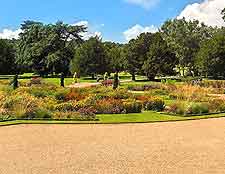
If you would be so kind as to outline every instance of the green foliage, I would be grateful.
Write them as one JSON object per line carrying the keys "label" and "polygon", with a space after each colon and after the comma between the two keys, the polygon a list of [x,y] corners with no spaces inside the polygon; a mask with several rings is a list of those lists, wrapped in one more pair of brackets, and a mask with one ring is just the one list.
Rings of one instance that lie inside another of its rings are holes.
{"label": "green foliage", "polygon": [[83,43],[80,47],[76,49],[75,55],[72,61],[71,60],[70,68],[72,73],[77,72],[78,74],[85,75],[91,75],[93,76],[97,74],[105,74],[103,73],[107,72],[107,64],[106,55],[103,43],[102,42],[98,37],[93,37]]}
{"label": "green foliage", "polygon": [[63,72],[68,73],[70,60],[72,59],[73,53],[73,47],[75,43],[80,43],[82,40],[79,34],[86,31],[86,27],[82,26],[74,26],[62,23],[63,22],[58,22],[55,24],[49,24],[45,25],[45,24],[39,22],[29,21],[25,21],[21,28],[22,32],[20,35],[20,39],[18,43],[17,58],[17,62],[22,66],[26,66],[30,67],[42,76],[47,74],[51,72]]}
{"label": "green foliage", "polygon": [[142,111],[142,104],[141,102],[133,101],[126,101],[128,102],[124,102],[123,105],[123,113],[127,113],[125,114],[132,113],[141,113]]}
{"label": "green foliage", "polygon": [[225,101],[222,99],[212,99],[210,100],[209,101],[209,107],[212,113],[213,112],[224,112],[225,110]]}
{"label": "green foliage", "polygon": [[124,46],[121,44],[116,44],[112,42],[105,42],[104,44],[104,48],[106,53],[107,65],[108,65],[107,70],[108,73],[115,72],[120,72],[124,70],[125,70],[126,64],[126,62],[124,50]]}
{"label": "green foliage", "polygon": [[130,72],[132,76],[132,80],[135,80],[135,74],[143,74],[142,67],[147,58],[147,53],[148,55],[149,48],[152,42],[152,35],[154,34],[148,33],[142,33],[136,40],[134,39],[129,41],[129,43],[125,46],[124,51],[124,55],[126,58],[126,69]]}
{"label": "green foliage", "polygon": [[12,74],[16,72],[17,68],[16,64],[15,63],[15,56],[16,52],[15,47],[15,43],[13,41],[2,39],[0,39],[0,74]]}
{"label": "green foliage", "polygon": [[70,120],[85,121],[91,121],[96,120],[96,116],[92,114],[90,115],[82,114],[78,112],[55,112],[53,116],[54,119],[63,120]]}
{"label": "green foliage", "polygon": [[209,107],[208,105],[203,103],[199,104],[197,103],[191,103],[191,104],[187,106],[186,113],[189,114],[202,114],[209,113]]}
{"label": "green foliage", "polygon": [[18,95],[13,95],[5,97],[3,100],[2,104],[2,108],[10,111],[10,115],[15,116],[18,118],[34,118],[36,117],[36,113],[39,109],[39,101],[35,98],[27,94],[22,95],[16,94]]}
{"label": "green foliage", "polygon": [[69,90],[65,89],[66,90],[62,89],[57,91],[56,91],[54,95],[56,100],[63,101],[65,101],[67,96],[69,92]]}
{"label": "green foliage", "polygon": [[[197,71],[197,70],[195,66],[194,59],[200,47],[202,41],[203,41],[210,38],[212,34],[216,29],[213,29],[203,24],[204,23],[200,24],[197,20],[192,21],[188,21],[184,18],[182,19],[177,19],[166,21],[161,28],[161,31],[169,47],[175,51],[176,55],[176,56],[179,60],[178,64],[181,69],[184,69],[184,67],[189,67],[190,74],[194,76]],[[184,73],[180,73],[183,74],[184,76]]]}
{"label": "green foliage", "polygon": [[174,75],[174,71],[173,69],[177,63],[177,59],[176,56],[168,45],[167,45],[166,41],[162,38],[161,33],[155,33],[154,35],[153,33],[151,40],[152,42],[147,53],[147,60],[144,61],[143,67],[142,67],[145,73],[149,80],[154,80],[156,75],[163,75],[161,76],[170,75]]}
{"label": "green foliage", "polygon": [[35,113],[35,118],[44,119],[50,119],[54,116],[53,115],[49,110],[45,109],[38,109]]}
{"label": "green foliage", "polygon": [[201,73],[201,74],[207,76],[205,77],[211,76],[215,79],[217,79],[221,77],[224,78],[225,76],[224,65],[225,67],[225,30],[223,29],[221,29],[221,30],[214,34],[212,38],[213,39],[211,39],[204,41],[197,56],[196,61],[196,62]]}
{"label": "green foliage", "polygon": [[65,102],[63,103],[62,103],[55,105],[55,110],[58,111],[63,112],[67,112],[71,111],[71,112],[76,110],[76,109],[73,103],[69,102]]}
{"label": "green foliage", "polygon": [[165,107],[165,104],[163,100],[159,98],[153,98],[149,100],[144,103],[144,109],[147,110],[159,111],[163,111]]}

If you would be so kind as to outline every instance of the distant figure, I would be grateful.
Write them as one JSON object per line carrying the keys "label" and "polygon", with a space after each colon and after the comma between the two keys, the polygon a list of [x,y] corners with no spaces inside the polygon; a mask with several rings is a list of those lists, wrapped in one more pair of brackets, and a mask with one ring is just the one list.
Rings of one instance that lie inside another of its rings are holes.
{"label": "distant figure", "polygon": [[60,81],[61,87],[65,87],[64,82],[64,73],[61,73]]}
{"label": "distant figure", "polygon": [[73,76],[74,83],[78,83],[78,81],[77,72],[75,72]]}
{"label": "distant figure", "polygon": [[104,80],[108,80],[108,74],[107,71],[104,75]]}

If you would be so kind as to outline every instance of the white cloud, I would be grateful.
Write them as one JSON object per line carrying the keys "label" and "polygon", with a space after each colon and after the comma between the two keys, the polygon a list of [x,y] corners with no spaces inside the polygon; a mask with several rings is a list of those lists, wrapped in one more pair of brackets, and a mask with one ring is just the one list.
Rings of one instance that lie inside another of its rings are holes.
{"label": "white cloud", "polygon": [[130,28],[123,33],[123,34],[125,37],[126,41],[131,41],[129,40],[137,38],[141,33],[148,33],[146,32],[154,33],[158,31],[158,28],[153,25],[152,26],[148,26],[144,27],[138,24],[136,24],[136,25]]}
{"label": "white cloud", "polygon": [[124,1],[132,4],[138,5],[146,9],[149,9],[154,6],[161,1],[159,0],[126,0]]}
{"label": "white cloud", "polygon": [[1,31],[0,34],[0,38],[3,39],[18,39],[19,38],[19,34],[23,31],[21,29],[15,30],[14,31],[9,29],[3,29],[2,33]]}
{"label": "white cloud", "polygon": [[[72,25],[75,25],[73,26],[78,25],[83,25],[87,27],[88,31],[84,33],[80,34],[84,37],[82,38],[86,40],[89,39],[90,37],[99,36],[97,37],[102,37],[102,33],[98,31],[94,31],[93,27],[94,29],[94,27],[91,26],[88,21],[80,21],[78,22]],[[105,24],[101,24],[101,27],[105,26],[103,25]]]}
{"label": "white cloud", "polygon": [[179,19],[184,17],[188,20],[192,20],[195,19],[205,23],[206,25],[213,26],[219,26],[217,27],[225,26],[225,24],[222,18],[221,12],[225,7],[225,0],[205,0],[203,1],[204,2],[191,4],[185,7],[185,8],[177,18]]}

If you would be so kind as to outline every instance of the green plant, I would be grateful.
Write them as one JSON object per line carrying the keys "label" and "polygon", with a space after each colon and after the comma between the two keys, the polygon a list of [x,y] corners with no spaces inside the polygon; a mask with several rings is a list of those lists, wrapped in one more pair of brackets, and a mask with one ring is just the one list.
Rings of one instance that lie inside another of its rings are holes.
{"label": "green plant", "polygon": [[186,109],[186,114],[202,114],[209,113],[209,108],[207,104],[203,103],[192,103],[188,105]]}
{"label": "green plant", "polygon": [[131,101],[133,102],[127,101],[129,102],[124,102],[123,105],[123,113],[127,113],[125,114],[132,113],[141,113],[142,109],[142,103],[137,101]]}
{"label": "green plant", "polygon": [[62,103],[55,105],[55,110],[57,111],[66,112],[71,111],[75,111],[76,110],[74,105],[72,104],[74,103],[69,102],[65,102],[63,103]]}
{"label": "green plant", "polygon": [[213,98],[215,99],[210,99],[208,103],[209,107],[212,113],[213,112],[224,112],[225,110],[225,100],[217,98]]}
{"label": "green plant", "polygon": [[61,101],[65,101],[67,96],[69,92],[67,89],[62,89],[57,91],[56,91],[54,95],[57,100]]}
{"label": "green plant", "polygon": [[80,113],[76,112],[54,112],[52,117],[53,119],[66,120],[72,119],[75,120],[81,120],[85,119],[81,117]]}
{"label": "green plant", "polygon": [[96,117],[95,113],[98,112],[92,107],[85,107],[87,108],[82,108],[77,111],[81,114],[81,116],[85,118],[85,117],[94,119]]}
{"label": "green plant", "polygon": [[186,112],[186,108],[185,103],[181,102],[177,101],[179,102],[174,103],[167,107],[166,108],[165,110],[166,112],[175,114],[184,115]]}
{"label": "green plant", "polygon": [[35,113],[35,118],[45,119],[49,119],[52,118],[53,114],[49,111],[45,109],[38,109]]}
{"label": "green plant", "polygon": [[165,104],[163,100],[159,98],[153,98],[149,100],[144,103],[144,109],[147,110],[162,111],[164,110],[165,106]]}
{"label": "green plant", "polygon": [[3,100],[2,104],[2,108],[7,110],[10,114],[15,115],[16,118],[34,118],[35,116],[36,111],[41,108],[41,102],[36,98],[30,95],[25,93],[26,94],[20,95],[16,95],[8,96],[4,99]]}
{"label": "green plant", "polygon": [[169,92],[167,90],[163,89],[155,89],[157,90],[153,90],[153,95],[159,95],[164,96],[169,95]]}
{"label": "green plant", "polygon": [[123,108],[123,104],[121,100],[115,99],[105,99],[101,100],[98,100],[94,106],[93,106],[96,110],[98,114],[117,114],[122,112]]}

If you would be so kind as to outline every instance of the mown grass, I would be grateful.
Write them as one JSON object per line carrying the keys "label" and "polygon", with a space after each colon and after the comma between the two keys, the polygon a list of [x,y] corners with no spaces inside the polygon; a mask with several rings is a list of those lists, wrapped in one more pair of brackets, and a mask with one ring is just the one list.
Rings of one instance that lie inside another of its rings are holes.
{"label": "mown grass", "polygon": [[145,112],[136,114],[107,114],[97,115],[98,120],[100,121],[55,121],[37,120],[39,121],[31,120],[20,120],[12,121],[0,122],[0,126],[5,126],[21,124],[111,124],[130,123],[149,123],[160,122],[179,121],[183,121],[194,120],[203,119],[216,118],[225,117],[225,113],[209,115],[195,116],[188,117],[180,116],[173,116],[159,113],[151,111],[147,111],[149,112]]}

